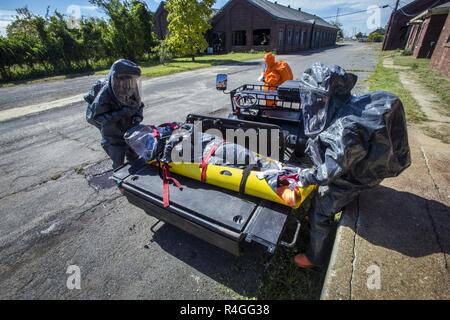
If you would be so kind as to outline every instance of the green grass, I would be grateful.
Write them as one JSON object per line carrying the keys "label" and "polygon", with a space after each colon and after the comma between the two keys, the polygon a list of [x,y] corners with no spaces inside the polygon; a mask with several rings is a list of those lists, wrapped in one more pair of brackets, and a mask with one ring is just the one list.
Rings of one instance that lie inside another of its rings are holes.
{"label": "green grass", "polygon": [[391,92],[397,95],[403,103],[405,109],[407,120],[410,122],[419,123],[427,119],[426,115],[422,111],[416,101],[405,87],[401,83],[398,74],[398,70],[383,67],[383,59],[389,55],[389,53],[381,56],[378,64],[373,74],[370,75],[368,79],[369,83],[369,90],[383,90]]}
{"label": "green grass", "polygon": [[450,144],[450,127],[447,125],[441,125],[437,127],[430,127],[430,126],[423,128],[424,132],[428,135],[432,137],[440,140],[445,143]]}
{"label": "green grass", "polygon": [[[250,51],[250,52],[231,53],[218,55],[207,55],[196,57],[194,62],[189,58],[176,58],[164,63],[154,60],[149,60],[138,63],[142,69],[142,75],[149,78],[167,75],[185,71],[200,69],[218,65],[231,64],[251,60],[262,59],[263,52]],[[106,75],[109,71],[109,63],[105,61],[95,62],[91,62],[92,70],[91,71],[80,68],[71,72],[63,74],[61,71],[47,70],[41,65],[35,65],[32,71],[29,67],[23,66],[17,66],[11,69],[12,80],[5,82],[0,78],[0,87],[7,87],[20,84],[38,83],[65,79],[92,74]]]}
{"label": "green grass", "polygon": [[[211,67],[217,65],[232,64],[245,61],[258,59],[262,59],[263,55],[263,52],[244,52],[242,53],[231,53],[220,55],[208,55],[197,57],[192,62],[191,58],[176,58],[165,63],[161,63],[154,61],[141,63],[142,75],[149,78],[167,75],[185,71],[193,70]],[[96,72],[96,73],[105,75],[110,71],[107,69]]]}
{"label": "green grass", "polygon": [[418,76],[423,84],[429,89],[433,91],[442,101],[444,103],[440,109],[443,114],[450,116],[450,78],[442,74],[439,71],[429,68],[430,59],[416,59],[411,56],[405,56],[397,55],[393,57],[395,65],[404,66],[410,67]]}

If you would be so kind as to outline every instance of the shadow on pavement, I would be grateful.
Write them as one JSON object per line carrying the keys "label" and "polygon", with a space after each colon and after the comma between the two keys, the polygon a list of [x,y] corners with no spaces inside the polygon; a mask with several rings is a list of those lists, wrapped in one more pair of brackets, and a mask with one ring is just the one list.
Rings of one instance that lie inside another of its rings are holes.
{"label": "shadow on pavement", "polygon": [[450,235],[448,231],[450,227],[450,208],[442,203],[424,198],[408,192],[402,192],[384,186],[380,186],[362,193],[359,199],[359,216],[356,229],[358,235],[371,243],[400,253],[412,257],[421,257],[436,253],[450,253]]}
{"label": "shadow on pavement", "polygon": [[[256,296],[264,273],[267,260],[267,256],[262,252],[258,251],[250,251],[240,257],[236,257],[231,254],[185,232],[169,224],[165,223],[154,232],[151,241],[156,243],[165,251],[205,275],[231,289],[240,295],[251,297]],[[228,295],[233,293],[223,292]]]}

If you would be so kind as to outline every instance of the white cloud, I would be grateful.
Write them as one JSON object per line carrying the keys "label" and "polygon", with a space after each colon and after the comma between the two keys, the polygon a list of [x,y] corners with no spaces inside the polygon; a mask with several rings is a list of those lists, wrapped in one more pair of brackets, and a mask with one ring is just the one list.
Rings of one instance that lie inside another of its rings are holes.
{"label": "white cloud", "polygon": [[16,14],[16,12],[12,10],[0,10],[0,35],[4,36],[5,34],[6,36],[6,27],[13,21],[14,21]]}

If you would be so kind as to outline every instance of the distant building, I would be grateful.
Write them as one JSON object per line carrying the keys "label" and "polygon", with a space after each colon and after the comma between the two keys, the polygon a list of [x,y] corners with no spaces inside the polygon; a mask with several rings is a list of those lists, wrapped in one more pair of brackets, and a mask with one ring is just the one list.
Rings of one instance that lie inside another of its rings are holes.
{"label": "distant building", "polygon": [[[212,29],[208,32],[207,37],[208,42],[215,52],[243,51],[256,50],[275,50],[280,53],[284,53],[313,48],[320,48],[335,45],[338,29],[319,17],[305,12],[300,9],[296,9],[265,0],[229,0],[222,9],[217,12],[211,20]],[[161,4],[155,14],[155,31],[161,40],[167,33],[167,13]],[[165,17],[166,21],[161,21]]]}
{"label": "distant building", "polygon": [[392,13],[383,44],[383,50],[387,50],[404,49],[408,40],[411,29],[408,23],[414,17],[425,11],[446,3],[449,0],[416,0],[404,6],[395,12]]}

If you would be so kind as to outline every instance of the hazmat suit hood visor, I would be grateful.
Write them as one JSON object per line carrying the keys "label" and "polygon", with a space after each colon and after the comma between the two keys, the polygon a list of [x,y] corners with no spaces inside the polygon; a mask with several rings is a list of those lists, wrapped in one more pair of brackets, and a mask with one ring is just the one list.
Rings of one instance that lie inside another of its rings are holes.
{"label": "hazmat suit hood visor", "polygon": [[341,108],[351,97],[351,91],[355,85],[357,80],[357,76],[346,72],[345,70],[338,66],[326,66],[321,63],[314,63],[311,67],[305,70],[300,81],[301,88],[300,95],[303,117],[305,134],[309,137],[313,137],[326,129],[331,122],[337,109]]}
{"label": "hazmat suit hood visor", "polygon": [[114,96],[121,105],[132,107],[138,107],[141,105],[142,89],[142,85],[140,77],[141,73],[140,68],[134,63],[128,60],[121,59],[115,62],[111,68],[110,77],[110,85]]}

